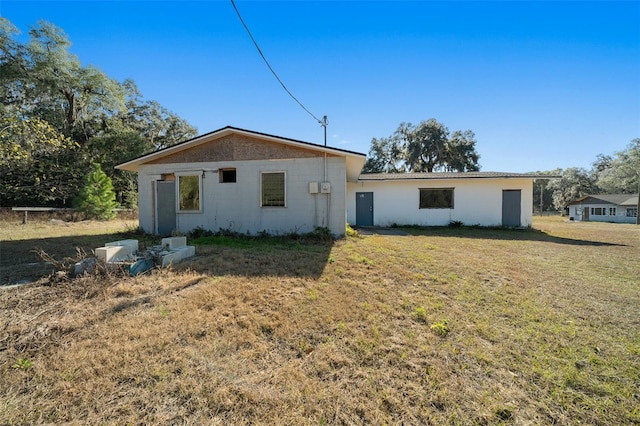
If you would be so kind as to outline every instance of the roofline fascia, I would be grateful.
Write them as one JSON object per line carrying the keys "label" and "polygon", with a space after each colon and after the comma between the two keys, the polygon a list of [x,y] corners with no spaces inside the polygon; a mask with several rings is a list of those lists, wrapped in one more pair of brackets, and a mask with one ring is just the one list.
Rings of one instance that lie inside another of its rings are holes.
{"label": "roofline fascia", "polygon": [[[391,178],[378,178],[364,179],[358,178],[358,182],[371,182],[394,181],[415,181],[422,180],[420,181],[437,180],[449,180],[472,179],[542,179],[549,179],[560,178],[555,176],[550,177],[548,176],[539,176],[533,175],[529,176],[523,175],[518,176],[465,176],[431,177],[413,177]],[[465,172],[461,172],[462,175]]]}

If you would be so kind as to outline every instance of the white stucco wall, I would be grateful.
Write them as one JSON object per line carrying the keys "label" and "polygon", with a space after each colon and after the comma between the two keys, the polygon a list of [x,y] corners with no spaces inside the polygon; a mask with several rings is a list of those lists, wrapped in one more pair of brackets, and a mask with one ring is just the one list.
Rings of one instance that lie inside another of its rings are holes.
{"label": "white stucco wall", "polygon": [[[408,225],[437,226],[447,225],[452,221],[460,221],[467,225],[498,226],[502,225],[502,190],[521,190],[521,225],[527,227],[532,225],[533,195],[532,179],[511,178],[507,179],[497,178],[444,179],[414,180],[365,181],[357,183],[347,183],[347,221],[351,224],[356,224],[356,192],[374,192],[374,226]],[[419,188],[454,188],[454,209],[419,209]]]}
{"label": "white stucco wall", "polygon": [[[147,232],[155,232],[154,182],[164,173],[177,173],[194,170],[198,175],[204,170],[206,175],[202,181],[202,211],[197,213],[177,213],[176,227],[179,232],[187,232],[197,227],[214,231],[227,229],[241,233],[255,234],[264,231],[274,235],[292,232],[305,233],[313,231],[316,226],[329,228],[334,235],[342,235],[345,231],[346,185],[345,157],[327,157],[327,180],[332,185],[330,194],[309,194],[309,182],[325,182],[324,158],[314,158],[204,163],[156,164],[140,166],[138,173],[140,226]],[[260,207],[260,172],[285,171],[286,207]],[[236,168],[236,183],[220,183],[217,170],[223,168]]]}

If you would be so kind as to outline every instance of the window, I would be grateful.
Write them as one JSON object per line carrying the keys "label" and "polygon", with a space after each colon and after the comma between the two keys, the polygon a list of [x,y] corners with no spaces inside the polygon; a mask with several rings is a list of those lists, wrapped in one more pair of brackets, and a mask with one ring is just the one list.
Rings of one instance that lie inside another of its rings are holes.
{"label": "window", "polygon": [[616,209],[615,207],[611,207],[610,209],[609,207],[609,215],[612,216],[616,216]]}
{"label": "window", "polygon": [[285,172],[263,172],[261,175],[261,206],[266,207],[272,206],[273,207],[285,207]]}
{"label": "window", "polygon": [[220,169],[219,172],[219,182],[222,183],[235,183],[236,181],[236,169],[234,168],[229,168],[227,169]]}
{"label": "window", "polygon": [[598,207],[599,208],[591,208],[591,215],[596,216],[606,215],[606,208],[602,208]]}
{"label": "window", "polygon": [[201,207],[201,200],[200,193],[201,195],[200,185],[201,183],[199,175],[180,175],[178,178],[178,187],[179,211],[200,211]]}
{"label": "window", "polygon": [[637,217],[638,215],[638,209],[636,208],[627,208],[626,211],[626,216],[629,217]]}
{"label": "window", "polygon": [[434,208],[447,208],[452,209],[454,206],[453,187],[448,189],[419,189],[420,193],[419,206],[420,209]]}

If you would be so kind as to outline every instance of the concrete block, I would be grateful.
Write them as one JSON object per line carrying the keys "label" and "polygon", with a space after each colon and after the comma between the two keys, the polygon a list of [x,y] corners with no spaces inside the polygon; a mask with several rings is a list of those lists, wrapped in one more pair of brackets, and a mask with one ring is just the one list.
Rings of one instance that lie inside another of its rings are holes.
{"label": "concrete block", "polygon": [[120,261],[125,260],[131,258],[133,254],[130,246],[106,246],[104,247],[96,248],[95,253],[96,257],[101,261],[105,262]]}
{"label": "concrete block", "polygon": [[181,254],[181,259],[185,259],[190,257],[195,256],[195,246],[186,246],[177,249]]}
{"label": "concrete block", "polygon": [[134,253],[134,254],[138,252],[139,248],[138,240],[132,239],[126,239],[128,240],[123,240],[111,242],[106,243],[105,246],[127,246],[131,248],[132,253]]}
{"label": "concrete block", "polygon": [[166,267],[170,265],[179,263],[182,259],[181,254],[179,251],[170,251],[168,252],[164,252],[160,254],[161,264],[162,267]]}
{"label": "concrete block", "polygon": [[79,262],[75,263],[73,270],[74,277],[85,274],[93,274],[96,268],[97,262],[98,262],[96,258],[85,258]]}
{"label": "concrete block", "polygon": [[182,236],[183,237],[175,237],[163,238],[161,242],[161,244],[165,249],[170,250],[174,250],[181,247],[185,247],[186,245],[186,237]]}

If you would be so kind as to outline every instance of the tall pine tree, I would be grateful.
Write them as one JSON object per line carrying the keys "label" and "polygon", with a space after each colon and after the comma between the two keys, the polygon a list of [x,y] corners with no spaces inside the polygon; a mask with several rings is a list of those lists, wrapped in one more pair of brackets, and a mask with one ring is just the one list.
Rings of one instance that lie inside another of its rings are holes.
{"label": "tall pine tree", "polygon": [[93,163],[92,170],[86,177],[85,182],[78,196],[74,201],[75,208],[84,213],[86,219],[110,220],[114,218],[116,214],[114,209],[118,206],[115,200],[115,194],[111,180],[102,170],[100,165]]}

